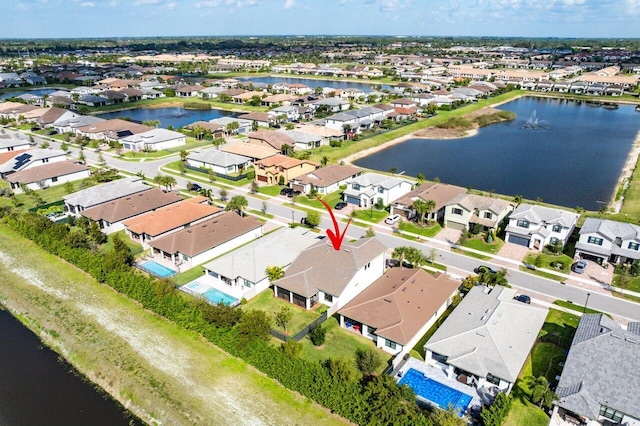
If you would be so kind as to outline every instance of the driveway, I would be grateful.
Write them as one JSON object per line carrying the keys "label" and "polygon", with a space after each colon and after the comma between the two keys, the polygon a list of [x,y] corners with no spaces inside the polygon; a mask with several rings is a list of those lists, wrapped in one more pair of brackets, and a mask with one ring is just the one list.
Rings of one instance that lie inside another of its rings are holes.
{"label": "driveway", "polygon": [[606,287],[612,283],[614,272],[614,266],[607,263],[604,264],[609,266],[606,268],[593,261],[583,259],[587,265],[583,274],[581,274],[571,271],[571,277],[587,279],[594,281],[602,286],[600,290],[593,284],[588,284],[571,278],[567,279],[566,283],[578,287],[595,290],[606,293],[607,292]]}
{"label": "driveway", "polygon": [[[451,228],[444,228],[433,238],[445,242],[452,244],[456,244],[460,237],[462,233],[460,230],[456,230]],[[451,248],[447,246],[448,247],[440,247],[444,250],[451,250]]]}
{"label": "driveway", "polygon": [[[506,258],[521,262],[524,258],[530,251],[527,247],[513,243],[505,242],[503,246],[497,254],[497,256]],[[505,266],[513,267],[512,263],[507,262],[495,259],[495,263],[499,263]]]}

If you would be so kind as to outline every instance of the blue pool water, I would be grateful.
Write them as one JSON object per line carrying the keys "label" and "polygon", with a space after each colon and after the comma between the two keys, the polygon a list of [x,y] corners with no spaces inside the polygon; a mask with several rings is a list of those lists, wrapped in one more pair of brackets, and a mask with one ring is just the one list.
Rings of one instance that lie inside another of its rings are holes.
{"label": "blue pool water", "polygon": [[161,278],[166,278],[175,275],[176,273],[175,271],[160,264],[154,261],[148,261],[139,265],[141,269],[151,274]]}
{"label": "blue pool water", "polygon": [[206,299],[216,304],[221,303],[226,305],[230,305],[235,303],[239,300],[227,294],[212,288],[202,294]]}
{"label": "blue pool water", "polygon": [[442,409],[447,409],[451,404],[455,410],[457,410],[463,415],[472,399],[471,396],[451,388],[443,384],[428,378],[424,377],[423,373],[410,368],[404,375],[399,382],[400,385],[407,385],[412,388],[417,395],[435,404]]}

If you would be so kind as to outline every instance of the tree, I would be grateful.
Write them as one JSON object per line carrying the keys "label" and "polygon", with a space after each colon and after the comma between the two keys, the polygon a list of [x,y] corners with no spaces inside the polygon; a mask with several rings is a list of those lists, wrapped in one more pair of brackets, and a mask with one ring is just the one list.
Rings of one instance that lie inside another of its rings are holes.
{"label": "tree", "polygon": [[60,146],[60,149],[65,152],[67,152],[69,148],[69,147],[68,143],[63,141]]}
{"label": "tree", "polygon": [[446,410],[440,409],[436,409],[432,410],[429,414],[429,418],[432,420],[434,425],[443,426],[466,426],[467,422],[458,416],[459,410],[454,409],[453,405],[451,403]]}
{"label": "tree", "polygon": [[235,326],[241,319],[243,311],[221,303],[213,305],[203,299],[200,305],[205,321],[218,327],[225,327],[229,328]]}
{"label": "tree", "polygon": [[227,142],[226,141],[224,138],[217,137],[219,138],[215,138],[212,140],[212,144],[219,150],[221,145],[223,145]]}
{"label": "tree", "polygon": [[381,366],[382,360],[378,352],[370,347],[366,349],[357,349],[355,355],[356,353],[356,364],[361,372],[366,375],[370,375],[374,373]]}
{"label": "tree", "polygon": [[284,143],[281,147],[281,153],[284,155],[288,156],[292,154],[293,152],[293,148],[288,144]]}
{"label": "tree", "polygon": [[424,174],[422,173],[418,173],[416,177],[419,185],[423,183],[426,179]]}
{"label": "tree", "polygon": [[336,359],[334,358],[328,358],[323,362],[323,366],[324,366],[331,377],[335,380],[341,382],[350,382],[354,376],[354,372],[349,362],[341,358]]}
{"label": "tree", "polygon": [[530,399],[532,403],[537,404],[541,407],[543,406],[549,408],[551,405],[555,396],[554,392],[549,387],[550,385],[545,376],[533,377],[535,376],[526,376],[524,381],[531,391]]}
{"label": "tree", "polygon": [[283,352],[286,357],[292,360],[298,358],[302,351],[302,344],[297,342],[290,338],[287,341],[281,344],[281,348]]}
{"label": "tree", "polygon": [[267,213],[268,205],[266,201],[264,201],[262,202],[261,211],[263,215],[266,215]]}
{"label": "tree", "polygon": [[501,426],[506,418],[509,412],[511,406],[512,400],[509,396],[501,392],[496,397],[492,405],[482,410],[481,415],[482,422],[486,426]]}
{"label": "tree", "polygon": [[252,180],[251,183],[250,188],[250,192],[251,194],[255,194],[258,192],[259,186],[257,182],[258,181]]}
{"label": "tree", "polygon": [[269,339],[272,322],[271,318],[262,310],[257,309],[255,310],[251,310],[243,314],[237,326],[238,343],[239,343],[241,347],[245,347],[254,340],[261,340],[268,341]]}
{"label": "tree", "polygon": [[235,134],[239,128],[239,123],[235,121],[234,121],[226,125],[226,127],[228,132],[232,134]]}
{"label": "tree", "polygon": [[402,266],[405,259],[406,258],[407,250],[410,247],[404,246],[399,246],[395,248],[394,249],[392,253],[392,259],[398,260],[401,266]]}
{"label": "tree", "polygon": [[415,268],[419,268],[423,266],[428,262],[422,251],[414,247],[407,247],[407,250],[405,256],[407,262],[411,264]]}
{"label": "tree", "polygon": [[236,195],[230,199],[226,207],[226,211],[236,211],[240,216],[244,216],[244,211],[248,205],[248,201],[245,197],[240,195]]}
{"label": "tree", "polygon": [[522,195],[516,194],[513,198],[514,203],[519,206],[523,201],[524,199]]}
{"label": "tree", "polygon": [[375,237],[375,232],[371,226],[369,226],[365,232],[364,237],[364,238],[368,238]]}
{"label": "tree", "polygon": [[310,211],[307,215],[305,221],[306,225],[310,226],[310,227],[314,228],[318,226],[320,222],[320,215],[318,212],[314,211]]}
{"label": "tree", "polygon": [[220,200],[225,201],[228,195],[228,191],[224,188],[221,188],[219,191]]}
{"label": "tree", "polygon": [[322,157],[321,161],[321,165],[324,167],[328,164],[329,160],[329,159],[326,155]]}
{"label": "tree", "polygon": [[254,132],[258,130],[259,126],[257,121],[255,119],[252,123],[252,131],[254,131]]}
{"label": "tree", "polygon": [[392,174],[396,174],[397,172],[397,168],[395,167],[391,167],[389,170],[390,173]]}
{"label": "tree", "polygon": [[272,283],[275,281],[284,277],[285,272],[283,267],[275,266],[270,266],[266,268],[265,272],[270,282]]}
{"label": "tree", "polygon": [[86,158],[83,151],[80,151],[80,153],[78,157],[79,161],[83,164],[86,162]]}
{"label": "tree", "polygon": [[181,150],[179,154],[180,156],[181,162],[185,163],[188,155],[188,152],[185,150]]}
{"label": "tree", "polygon": [[412,207],[416,212],[419,216],[419,221],[422,225],[424,223],[424,219],[429,209],[429,207],[425,201],[419,198],[418,198],[412,203]]}
{"label": "tree", "polygon": [[288,306],[282,306],[279,311],[275,315],[275,322],[280,328],[281,326],[286,333],[287,330],[287,324],[291,321],[293,314]]}
{"label": "tree", "polygon": [[142,121],[142,124],[146,126],[157,128],[159,127],[161,123],[159,119],[152,119],[148,120]]}
{"label": "tree", "polygon": [[311,341],[314,346],[321,346],[324,344],[326,337],[327,330],[320,324],[313,328],[309,334],[309,337]]}
{"label": "tree", "polygon": [[104,157],[102,153],[103,152],[99,152],[97,159],[99,164],[103,165],[106,164],[105,158]]}
{"label": "tree", "polygon": [[75,191],[73,183],[68,181],[64,183],[63,187],[66,194],[70,194],[74,192]]}

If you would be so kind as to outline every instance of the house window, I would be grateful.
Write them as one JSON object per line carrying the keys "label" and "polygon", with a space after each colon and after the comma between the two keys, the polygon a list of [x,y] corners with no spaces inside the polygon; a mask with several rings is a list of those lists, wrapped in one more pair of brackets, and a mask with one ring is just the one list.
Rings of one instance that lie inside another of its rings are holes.
{"label": "house window", "polygon": [[607,406],[601,405],[600,410],[600,415],[604,417],[612,420],[616,423],[621,423],[622,420],[625,415],[625,414],[619,411]]}
{"label": "house window", "polygon": [[364,270],[365,270],[369,269],[370,265],[370,262],[364,266]]}
{"label": "house window", "polygon": [[594,244],[602,246],[603,243],[603,239],[601,238],[591,236],[589,237],[587,242],[591,244]]}
{"label": "house window", "polygon": [[458,208],[452,208],[452,214],[459,215],[461,216],[463,214],[462,209]]}
{"label": "house window", "polygon": [[518,220],[517,222],[517,226],[523,228],[529,228],[530,224],[530,222],[526,220]]}
{"label": "house window", "polygon": [[638,251],[640,247],[640,244],[635,242],[629,242],[628,247],[628,249]]}
{"label": "house window", "polygon": [[183,261],[189,261],[189,257],[185,254],[183,254],[182,257],[183,257]]}
{"label": "house window", "polygon": [[53,177],[52,180],[52,182],[57,182],[58,181],[58,177]]}
{"label": "house window", "polygon": [[249,288],[253,286],[254,283],[246,279],[243,279],[243,283],[245,287],[249,287]]}
{"label": "house window", "polygon": [[380,186],[379,188],[378,186],[378,193],[384,193],[384,187]]}
{"label": "house window", "polygon": [[393,350],[397,349],[396,348],[396,343],[392,341],[385,339],[385,346]]}
{"label": "house window", "polygon": [[432,352],[431,358],[435,361],[441,363],[446,364],[447,362],[447,356]]}
{"label": "house window", "polygon": [[550,244],[554,245],[555,244],[556,244],[561,241],[557,238],[553,237],[550,240]]}
{"label": "house window", "polygon": [[43,163],[48,163],[49,161],[49,159],[47,158],[45,158],[43,159],[42,160]]}
{"label": "house window", "polygon": [[492,219],[492,213],[488,212],[485,212],[484,214],[484,218],[488,219]]}
{"label": "house window", "polygon": [[352,185],[352,189],[355,190],[360,190],[360,185],[357,183],[353,183]]}
{"label": "house window", "polygon": [[325,293],[324,294],[324,300],[331,303],[332,301],[333,303],[333,296],[329,294]]}
{"label": "house window", "polygon": [[496,377],[489,373],[486,378],[487,382],[491,383],[495,385],[499,385],[500,383],[500,379],[497,377]]}
{"label": "house window", "polygon": [[555,225],[552,227],[552,231],[556,233],[560,233],[562,230],[562,226],[560,225]]}

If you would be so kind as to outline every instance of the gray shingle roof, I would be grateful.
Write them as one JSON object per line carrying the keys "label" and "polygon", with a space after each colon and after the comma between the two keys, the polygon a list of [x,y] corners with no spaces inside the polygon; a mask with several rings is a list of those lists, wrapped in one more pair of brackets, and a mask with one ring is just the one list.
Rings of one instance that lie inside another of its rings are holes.
{"label": "gray shingle roof", "polygon": [[575,413],[597,421],[601,404],[640,419],[640,406],[637,399],[640,394],[640,377],[637,373],[640,369],[640,337],[638,323],[630,324],[629,330],[624,330],[616,323],[602,314],[587,314],[582,316],[572,343],[556,392],[559,397],[557,405]]}
{"label": "gray shingle roof", "polygon": [[484,377],[490,374],[512,383],[516,380],[545,320],[547,314],[546,310],[513,301],[516,291],[508,288],[497,286],[490,291],[485,286],[475,286],[467,295],[425,345],[426,349],[448,357],[447,362],[466,371]]}
{"label": "gray shingle roof", "polygon": [[527,204],[521,204],[511,213],[510,218],[517,219],[523,219],[535,224],[540,224],[544,222],[548,224],[558,224],[568,228],[575,222],[579,215],[574,213],[559,209]]}
{"label": "gray shingle roof", "polygon": [[614,240],[619,237],[625,240],[636,239],[640,237],[640,226],[631,224],[609,220],[605,220],[594,218],[587,218],[584,223],[580,231],[580,234],[597,233],[601,234],[611,240]]}
{"label": "gray shingle roof", "polygon": [[87,208],[116,199],[122,197],[151,189],[139,176],[133,176],[123,179],[117,180],[81,190],[63,197],[66,204],[74,206],[80,206]]}
{"label": "gray shingle roof", "polygon": [[214,149],[207,149],[209,150],[195,151],[191,152],[187,157],[187,159],[222,167],[226,167],[234,165],[242,165],[252,160],[251,158]]}

